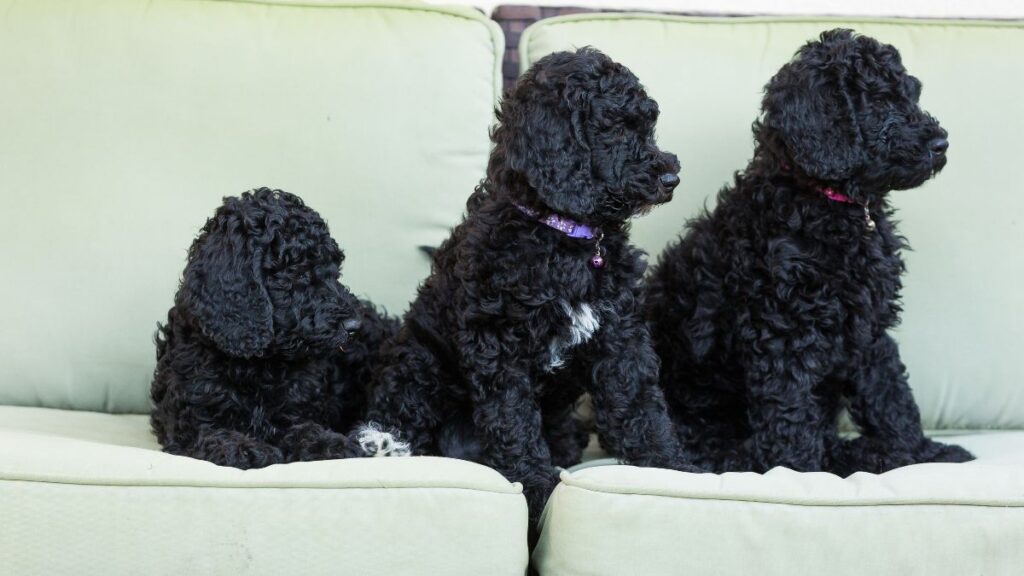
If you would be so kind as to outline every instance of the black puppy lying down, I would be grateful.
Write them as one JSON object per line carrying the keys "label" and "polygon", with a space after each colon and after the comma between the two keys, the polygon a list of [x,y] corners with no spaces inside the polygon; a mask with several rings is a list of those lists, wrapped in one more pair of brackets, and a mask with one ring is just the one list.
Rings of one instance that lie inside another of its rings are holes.
{"label": "black puppy lying down", "polygon": [[359,301],[339,282],[340,266],[344,257],[321,217],[295,196],[285,192],[262,189],[227,198],[190,248],[186,269],[167,322],[157,334],[157,366],[152,387],[152,426],[165,451],[240,468],[256,468],[284,462],[407,453],[407,447],[376,426],[360,426],[350,435],[345,434],[364,416],[369,378],[380,342],[395,331],[398,323],[379,315],[369,303]]}

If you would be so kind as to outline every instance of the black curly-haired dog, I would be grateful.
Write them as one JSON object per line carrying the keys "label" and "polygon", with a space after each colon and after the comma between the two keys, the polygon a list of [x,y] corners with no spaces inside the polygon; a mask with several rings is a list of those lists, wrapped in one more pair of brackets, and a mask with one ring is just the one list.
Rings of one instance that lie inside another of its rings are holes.
{"label": "black curly-haired dog", "polygon": [[[690,222],[686,236],[662,255],[648,282],[646,310],[662,365],[662,383],[684,446],[699,464],[717,471],[742,470],[763,471],[778,465],[801,471],[829,470],[844,476],[859,470],[877,473],[916,462],[970,460],[970,453],[926,439],[896,343],[886,332],[899,322],[903,239],[896,231],[886,193],[920,186],[946,165],[947,133],[918,104],[922,84],[904,69],[897,49],[848,30],[831,30],[803,47],[766,85],[762,118],[754,124],[756,147],[753,160],[718,197],[716,209]],[[853,441],[839,440],[836,417],[846,407],[861,435]]]}
{"label": "black curly-haired dog", "polygon": [[352,435],[345,435],[361,419],[366,408],[367,389],[380,343],[397,330],[397,322],[377,313],[369,303],[358,300],[338,281],[343,255],[320,216],[293,194],[264,188],[225,199],[191,247],[183,279],[165,325],[157,333],[157,366],[151,391],[154,404],[152,427],[165,451],[240,468],[258,468],[277,463],[374,455],[400,455],[407,449],[388,432],[373,426],[357,427]]}
{"label": "black curly-haired dog", "polygon": [[592,396],[600,441],[613,454],[635,464],[686,469],[657,380],[658,363],[639,309],[639,288],[646,260],[628,240],[628,218],[670,199],[680,165],[674,155],[659,150],[653,136],[658,107],[630,71],[593,48],[549,55],[529,69],[501,104],[492,138],[494,145],[485,179],[468,200],[466,217],[434,254],[432,275],[423,283],[396,339],[385,344],[369,419],[399,429],[416,454],[437,454],[482,462],[523,484],[534,519],[557,480],[556,465],[566,466],[579,460],[588,435],[571,415],[575,402],[585,390]]}

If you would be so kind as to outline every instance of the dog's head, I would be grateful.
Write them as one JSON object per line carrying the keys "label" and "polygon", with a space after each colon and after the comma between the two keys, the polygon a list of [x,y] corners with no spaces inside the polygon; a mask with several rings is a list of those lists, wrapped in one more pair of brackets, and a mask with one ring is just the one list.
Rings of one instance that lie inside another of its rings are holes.
{"label": "dog's head", "polygon": [[892,190],[918,187],[946,165],[947,134],[937,121],[918,105],[922,83],[906,71],[896,48],[849,30],[837,29],[822,33],[819,40],[807,43],[769,82],[765,90],[762,119],[754,126],[759,142],[812,179],[842,190],[860,203]]}
{"label": "dog's head", "polygon": [[335,350],[343,346],[359,326],[357,300],[338,280],[344,255],[330,235],[326,223],[297,197],[285,192],[263,188],[234,197],[228,197],[205,226],[191,248],[175,304],[191,314],[203,334],[229,355],[244,358],[278,354],[295,357]]}
{"label": "dog's head", "polygon": [[654,131],[659,109],[630,71],[595,49],[585,48],[572,52],[554,53],[540,60],[528,70],[504,99],[497,113],[498,123],[491,136],[495,144],[487,177],[500,188],[520,195],[517,200],[544,207],[584,222],[597,223],[623,220],[656,204],[668,201],[678,181],[679,163],[674,155],[661,151],[655,143]]}

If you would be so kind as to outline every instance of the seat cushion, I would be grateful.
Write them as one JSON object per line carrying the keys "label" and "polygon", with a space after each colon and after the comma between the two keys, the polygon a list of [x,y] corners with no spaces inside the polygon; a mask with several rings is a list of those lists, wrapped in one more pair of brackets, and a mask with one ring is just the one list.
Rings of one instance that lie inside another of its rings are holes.
{"label": "seat cushion", "polygon": [[963,445],[980,457],[969,464],[922,464],[878,475],[859,473],[845,479],[826,473],[797,473],[782,467],[763,473],[693,474],[616,465],[592,466],[564,474],[543,515],[541,539],[533,558],[542,575],[584,574],[594,576],[642,573],[646,576],[670,575],[717,576],[889,575],[924,574],[936,576],[973,574],[1019,576],[1024,556],[1024,432],[996,432],[946,437],[942,440]]}
{"label": "seat cushion", "polygon": [[498,26],[473,9],[434,7],[417,2],[138,0],[0,0],[0,242],[5,256],[0,268],[0,403],[115,412],[146,412],[154,359],[153,337],[158,321],[165,321],[193,238],[224,197],[263,185],[298,193],[325,218],[346,255],[341,279],[357,293],[401,314],[430,268],[419,246],[440,244],[463,212],[466,199],[484,173],[490,145],[487,133],[499,93],[502,38]]}
{"label": "seat cushion", "polygon": [[523,67],[554,51],[591,44],[633,69],[663,111],[656,127],[660,146],[678,154],[682,164],[681,181],[672,202],[635,221],[634,238],[655,257],[681,232],[685,221],[714,203],[715,195],[749,159],[753,144],[750,124],[757,118],[764,85],[801,45],[827,29],[846,26],[897,46],[909,71],[923,81],[922,104],[949,130],[949,163],[940,175],[917,190],[891,193],[901,228],[915,250],[903,253],[906,263],[903,324],[895,333],[927,428],[966,429],[989,428],[1024,428],[1024,396],[1019,365],[1012,361],[1024,336],[1024,289],[1024,261],[1007,248],[1024,245],[1024,228],[1018,221],[1024,207],[1016,166],[1024,155],[1024,70],[1019,55],[1024,52],[1024,22],[802,18],[700,18],[629,14],[591,14],[542,20],[525,31],[519,45]]}
{"label": "seat cushion", "polygon": [[519,484],[510,484],[498,472],[469,462],[439,458],[391,458],[297,463],[244,471],[160,452],[144,415],[120,415],[0,406],[0,556],[4,574],[331,574],[455,575],[502,574],[521,576],[527,567],[526,506]]}

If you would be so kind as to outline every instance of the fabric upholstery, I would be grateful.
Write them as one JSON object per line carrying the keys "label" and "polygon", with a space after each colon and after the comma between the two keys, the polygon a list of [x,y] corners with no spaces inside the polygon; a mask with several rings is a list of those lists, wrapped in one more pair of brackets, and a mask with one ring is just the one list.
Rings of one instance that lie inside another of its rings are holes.
{"label": "fabric upholstery", "polygon": [[902,230],[914,249],[906,258],[903,324],[896,334],[927,428],[1024,428],[1024,389],[1019,385],[1020,369],[1014,360],[1024,329],[1018,320],[1024,313],[1024,259],[1013,256],[1013,248],[1024,244],[1024,228],[1018,223],[1024,204],[1015,167],[1024,152],[1024,65],[1018,55],[1024,52],[1024,24],[968,21],[801,18],[700,18],[629,14],[592,14],[545,19],[525,30],[520,43],[521,63],[524,68],[550,52],[591,44],[633,69],[660,105],[659,145],[678,154],[682,163],[681,182],[671,203],[634,222],[635,240],[655,257],[681,231],[685,221],[714,203],[715,195],[748,160],[752,150],[751,122],[757,117],[764,83],[801,45],[828,28],[849,27],[897,46],[908,69],[923,82],[922,105],[939,119],[950,134],[949,163],[941,175],[918,190],[892,193]]}
{"label": "fabric upholstery", "polygon": [[473,575],[486,573],[522,576],[527,562],[526,505],[519,484],[510,484],[497,472],[469,462],[439,458],[390,458],[298,463],[244,471],[159,452],[145,417],[36,408],[0,406],[0,529],[0,556],[4,574],[313,574]]}
{"label": "fabric upholstery", "polygon": [[259,186],[280,187],[299,195],[322,214],[347,254],[342,280],[355,291],[401,314],[430,265],[417,246],[439,244],[461,215],[467,197],[483,174],[489,148],[487,133],[499,93],[502,40],[498,27],[473,9],[432,7],[413,2],[254,2],[191,0],[0,0],[0,242],[4,256],[0,303],[0,403],[117,412],[146,412],[154,359],[153,333],[170,308],[190,242],[223,198]]}
{"label": "fabric upholstery", "polygon": [[626,466],[597,466],[564,473],[545,511],[540,543],[532,559],[542,575],[586,574],[592,576],[631,574],[743,576],[861,575],[896,576],[919,574],[959,576],[964,574],[1017,575],[1024,562],[1024,452],[1024,432],[996,432],[944,438],[973,450],[980,460],[967,464],[923,464],[878,475],[859,473],[846,480],[827,473],[798,473],[780,467],[762,475],[751,473],[701,475]]}

